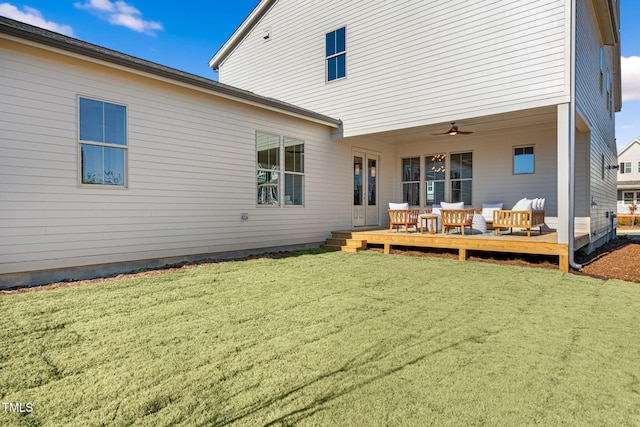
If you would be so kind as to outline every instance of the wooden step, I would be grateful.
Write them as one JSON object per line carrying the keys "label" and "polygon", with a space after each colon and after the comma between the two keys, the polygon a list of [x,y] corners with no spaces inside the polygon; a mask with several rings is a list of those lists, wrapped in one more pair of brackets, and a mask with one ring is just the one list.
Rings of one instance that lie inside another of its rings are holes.
{"label": "wooden step", "polygon": [[358,249],[366,249],[368,243],[364,240],[358,239],[347,239],[346,243],[347,244],[342,246],[353,247],[354,247]]}

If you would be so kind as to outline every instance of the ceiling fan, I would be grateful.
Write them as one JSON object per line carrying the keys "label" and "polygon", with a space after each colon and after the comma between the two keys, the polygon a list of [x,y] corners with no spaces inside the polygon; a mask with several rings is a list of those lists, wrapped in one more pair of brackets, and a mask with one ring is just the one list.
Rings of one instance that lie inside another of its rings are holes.
{"label": "ceiling fan", "polygon": [[446,135],[444,134],[453,135],[461,135],[472,134],[473,132],[466,131],[462,131],[458,130],[458,126],[455,125],[455,122],[451,122],[452,127],[451,127],[449,131],[443,133],[433,134],[431,135]]}

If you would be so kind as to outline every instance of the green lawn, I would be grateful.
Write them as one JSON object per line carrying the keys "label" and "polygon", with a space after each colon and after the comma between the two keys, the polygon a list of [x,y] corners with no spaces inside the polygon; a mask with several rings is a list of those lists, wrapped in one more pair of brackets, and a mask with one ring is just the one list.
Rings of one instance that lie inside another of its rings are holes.
{"label": "green lawn", "polygon": [[30,404],[33,412],[20,414],[0,409],[0,425],[107,426],[221,425],[406,426],[442,425],[640,426],[640,284],[613,280],[605,281],[555,271],[449,260],[385,255],[367,251],[355,254],[317,252],[279,259],[258,259],[205,266],[141,279],[0,297],[0,399],[6,403]]}

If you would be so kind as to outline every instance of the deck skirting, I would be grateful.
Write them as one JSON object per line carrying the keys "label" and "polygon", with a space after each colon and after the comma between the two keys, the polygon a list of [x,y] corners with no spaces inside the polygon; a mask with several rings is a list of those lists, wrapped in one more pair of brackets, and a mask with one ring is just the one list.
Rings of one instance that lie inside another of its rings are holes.
{"label": "deck skirting", "polygon": [[549,232],[539,236],[528,237],[519,233],[494,235],[482,235],[430,234],[395,232],[391,232],[387,230],[367,230],[357,231],[339,232],[340,233],[350,233],[349,238],[364,241],[368,244],[383,245],[385,253],[390,253],[391,246],[420,247],[436,248],[458,250],[458,260],[467,260],[470,251],[478,251],[512,253],[552,256],[558,256],[559,269],[565,272],[569,271],[568,245],[557,243],[557,233]]}

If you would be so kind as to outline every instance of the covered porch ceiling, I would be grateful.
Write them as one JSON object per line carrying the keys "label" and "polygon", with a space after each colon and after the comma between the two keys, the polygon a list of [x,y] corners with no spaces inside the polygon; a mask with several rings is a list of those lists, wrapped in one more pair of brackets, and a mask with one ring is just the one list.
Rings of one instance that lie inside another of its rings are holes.
{"label": "covered porch ceiling", "polygon": [[[374,140],[384,143],[395,144],[429,140],[434,141],[456,138],[466,138],[497,133],[528,126],[556,124],[557,118],[557,109],[555,105],[544,107],[491,115],[459,119],[453,116],[449,121],[429,124],[417,127],[399,129],[371,134],[348,137],[353,140],[359,139]],[[470,135],[433,135],[447,132],[451,127],[451,122],[455,122],[460,131],[474,132]]]}

